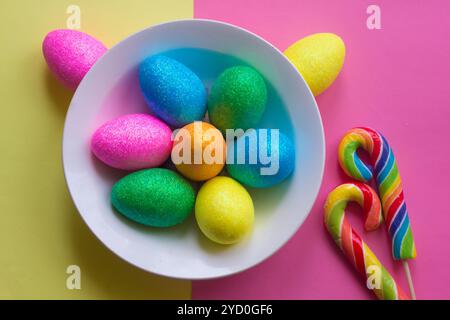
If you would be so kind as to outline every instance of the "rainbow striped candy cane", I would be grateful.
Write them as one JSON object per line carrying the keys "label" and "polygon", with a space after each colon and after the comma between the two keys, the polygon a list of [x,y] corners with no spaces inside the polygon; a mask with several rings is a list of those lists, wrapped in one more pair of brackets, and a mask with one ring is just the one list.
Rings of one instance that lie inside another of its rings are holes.
{"label": "rainbow striped candy cane", "polygon": [[355,201],[363,208],[365,217],[365,230],[372,231],[378,228],[382,221],[381,205],[378,197],[374,190],[367,185],[359,182],[343,184],[334,189],[328,196],[324,208],[325,213],[324,218],[325,226],[338,246],[344,253],[366,280],[367,285],[371,276],[375,269],[379,270],[379,287],[367,287],[373,291],[378,298],[384,300],[409,300],[409,298],[398,285],[393,278],[358,234],[352,227],[345,216],[345,209],[348,202]]}
{"label": "rainbow striped candy cane", "polygon": [[[373,129],[362,127],[358,127],[348,131],[342,139],[339,146],[339,161],[342,168],[349,176],[358,180],[366,182],[371,180],[374,174],[382,204],[384,216],[388,231],[392,241],[392,254],[394,259],[403,261],[411,292],[411,297],[415,297],[408,265],[405,259],[412,259],[416,257],[416,250],[413,237],[403,192],[401,180],[393,152],[386,139],[379,133]],[[361,147],[370,154],[371,165],[366,165],[359,157],[356,151]]]}

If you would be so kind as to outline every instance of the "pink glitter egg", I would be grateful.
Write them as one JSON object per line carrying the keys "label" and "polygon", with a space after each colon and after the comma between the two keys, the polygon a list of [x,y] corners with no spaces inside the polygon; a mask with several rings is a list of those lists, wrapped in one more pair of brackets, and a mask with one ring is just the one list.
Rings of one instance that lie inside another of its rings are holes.
{"label": "pink glitter egg", "polygon": [[107,48],[99,41],[87,34],[76,30],[64,29],[60,29],[49,32],[44,39],[42,48],[44,57],[52,73],[66,86],[71,89],[76,89],[79,84],[85,75],[99,58],[107,51]]}
{"label": "pink glitter egg", "polygon": [[92,137],[91,144],[91,150],[96,157],[106,164],[117,169],[130,170],[135,170],[160,166],[167,160],[170,155],[172,147],[171,130],[164,122],[148,114],[130,114],[108,121],[96,130]]}

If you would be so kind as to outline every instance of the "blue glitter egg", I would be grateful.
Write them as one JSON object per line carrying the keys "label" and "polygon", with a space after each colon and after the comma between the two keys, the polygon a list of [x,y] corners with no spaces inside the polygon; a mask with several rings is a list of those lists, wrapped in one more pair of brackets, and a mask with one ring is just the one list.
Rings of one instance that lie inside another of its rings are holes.
{"label": "blue glitter egg", "polygon": [[197,75],[184,65],[177,61],[163,55],[155,55],[147,58],[140,64],[139,71],[139,79],[142,92],[149,107],[153,113],[173,127],[180,127],[197,120],[203,119],[206,111],[207,96],[205,87]]}
{"label": "blue glitter egg", "polygon": [[295,165],[295,149],[294,145],[289,138],[278,130],[270,129],[254,129],[247,130],[245,134],[236,139],[233,144],[228,144],[227,157],[227,169],[230,176],[247,186],[255,188],[266,188],[278,184],[290,176],[294,169]]}

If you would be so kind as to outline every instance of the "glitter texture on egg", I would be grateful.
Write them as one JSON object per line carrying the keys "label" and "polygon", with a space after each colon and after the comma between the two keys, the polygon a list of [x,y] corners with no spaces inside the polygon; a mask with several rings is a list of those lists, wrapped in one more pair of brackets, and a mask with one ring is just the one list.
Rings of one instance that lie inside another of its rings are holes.
{"label": "glitter texture on egg", "polygon": [[171,130],[167,125],[155,117],[147,114],[130,114],[109,121],[97,129],[93,135],[91,141],[91,149],[97,158],[106,164],[112,167],[125,170],[134,170],[159,166],[165,162],[168,158],[172,149]]}
{"label": "glitter texture on egg", "polygon": [[153,113],[170,125],[174,127],[181,127],[196,120],[202,120],[206,112],[207,97],[206,90],[202,82],[195,73],[183,64],[162,54],[149,57],[142,62],[139,68],[139,78],[141,89],[149,107]]}
{"label": "glitter texture on egg", "polygon": [[220,176],[207,181],[200,189],[195,203],[195,215],[199,227],[206,237],[215,242],[222,244],[232,244],[240,241],[251,231],[254,221],[254,207],[252,199],[246,189],[232,178]]}
{"label": "glitter texture on egg", "polygon": [[80,31],[67,29],[58,29],[48,33],[44,39],[42,48],[44,57],[47,63],[49,68],[56,77],[67,87],[75,90],[83,78],[90,69],[96,62],[108,49],[102,43],[91,36]]}
{"label": "glitter texture on egg", "polygon": [[157,227],[169,227],[180,223],[186,219],[193,210],[195,199],[195,192],[191,185],[177,173],[168,169],[158,168],[152,168],[139,171],[129,174],[117,182],[113,187],[111,194],[111,201],[114,208],[127,218],[143,225]]}
{"label": "glitter texture on egg", "polygon": [[[271,132],[272,129],[267,129],[267,136],[261,135],[261,129],[253,130],[256,134],[257,143],[249,144],[251,143],[241,144],[245,146],[243,150],[238,151],[241,140],[246,139],[246,135],[239,137],[234,145],[228,147],[234,147],[234,158],[233,163],[227,163],[227,170],[231,177],[247,186],[255,188],[265,188],[273,186],[283,181],[292,174],[295,166],[295,148],[292,142],[287,136],[280,132],[278,136],[278,168],[275,174],[261,174],[261,168],[267,168],[271,166],[275,169],[275,159],[265,165],[261,158],[261,154],[275,157],[276,153],[272,151]],[[245,152],[245,163],[239,164],[237,161],[238,152]],[[250,164],[250,155],[257,155],[256,163]]]}
{"label": "glitter texture on egg", "polygon": [[[177,134],[174,139],[174,150],[178,143],[184,143],[183,139],[188,138],[190,141],[190,155],[188,163],[180,163],[176,165],[176,169],[184,176],[194,181],[204,181],[212,178],[218,175],[222,170],[225,164],[226,152],[226,143],[220,131],[210,124],[205,122],[197,121],[183,127]],[[215,158],[213,163],[207,163],[204,156],[207,149],[214,149],[211,153]],[[201,152],[201,163],[195,164],[195,155],[196,150]],[[173,161],[174,154],[172,154],[172,159]]]}
{"label": "glitter texture on egg", "polygon": [[267,90],[264,79],[255,69],[245,66],[238,66],[227,69],[223,72],[213,84],[208,102],[208,114],[211,121],[217,128],[223,132],[227,129],[247,129],[256,127],[263,115],[266,107],[267,99]]}
{"label": "glitter texture on egg", "polygon": [[346,50],[344,42],[338,35],[330,33],[316,33],[308,36],[294,43],[285,50],[284,53],[288,59],[292,62],[309,86],[314,96],[318,96],[323,92],[335,81],[343,66],[345,58]]}

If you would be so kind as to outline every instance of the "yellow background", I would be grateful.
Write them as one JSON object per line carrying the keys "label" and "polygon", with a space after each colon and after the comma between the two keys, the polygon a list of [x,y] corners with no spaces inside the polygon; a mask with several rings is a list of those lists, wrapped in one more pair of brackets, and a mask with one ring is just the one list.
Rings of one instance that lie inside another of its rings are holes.
{"label": "yellow background", "polygon": [[[121,260],[102,245],[88,229],[76,211],[66,188],[61,163],[61,141],[64,118],[73,93],[60,86],[48,71],[41,50],[41,43],[46,33],[53,29],[66,28],[67,8],[71,3],[81,8],[81,30],[92,35],[110,47],[129,35],[151,25],[165,21],[193,17],[193,0],[77,0],[69,1],[1,0],[0,5],[0,27],[1,42],[0,59],[0,111],[0,299],[84,299],[159,298],[190,299],[190,283],[156,276],[142,271]],[[81,267],[81,290],[67,290],[66,285],[66,268],[73,264]]]}

